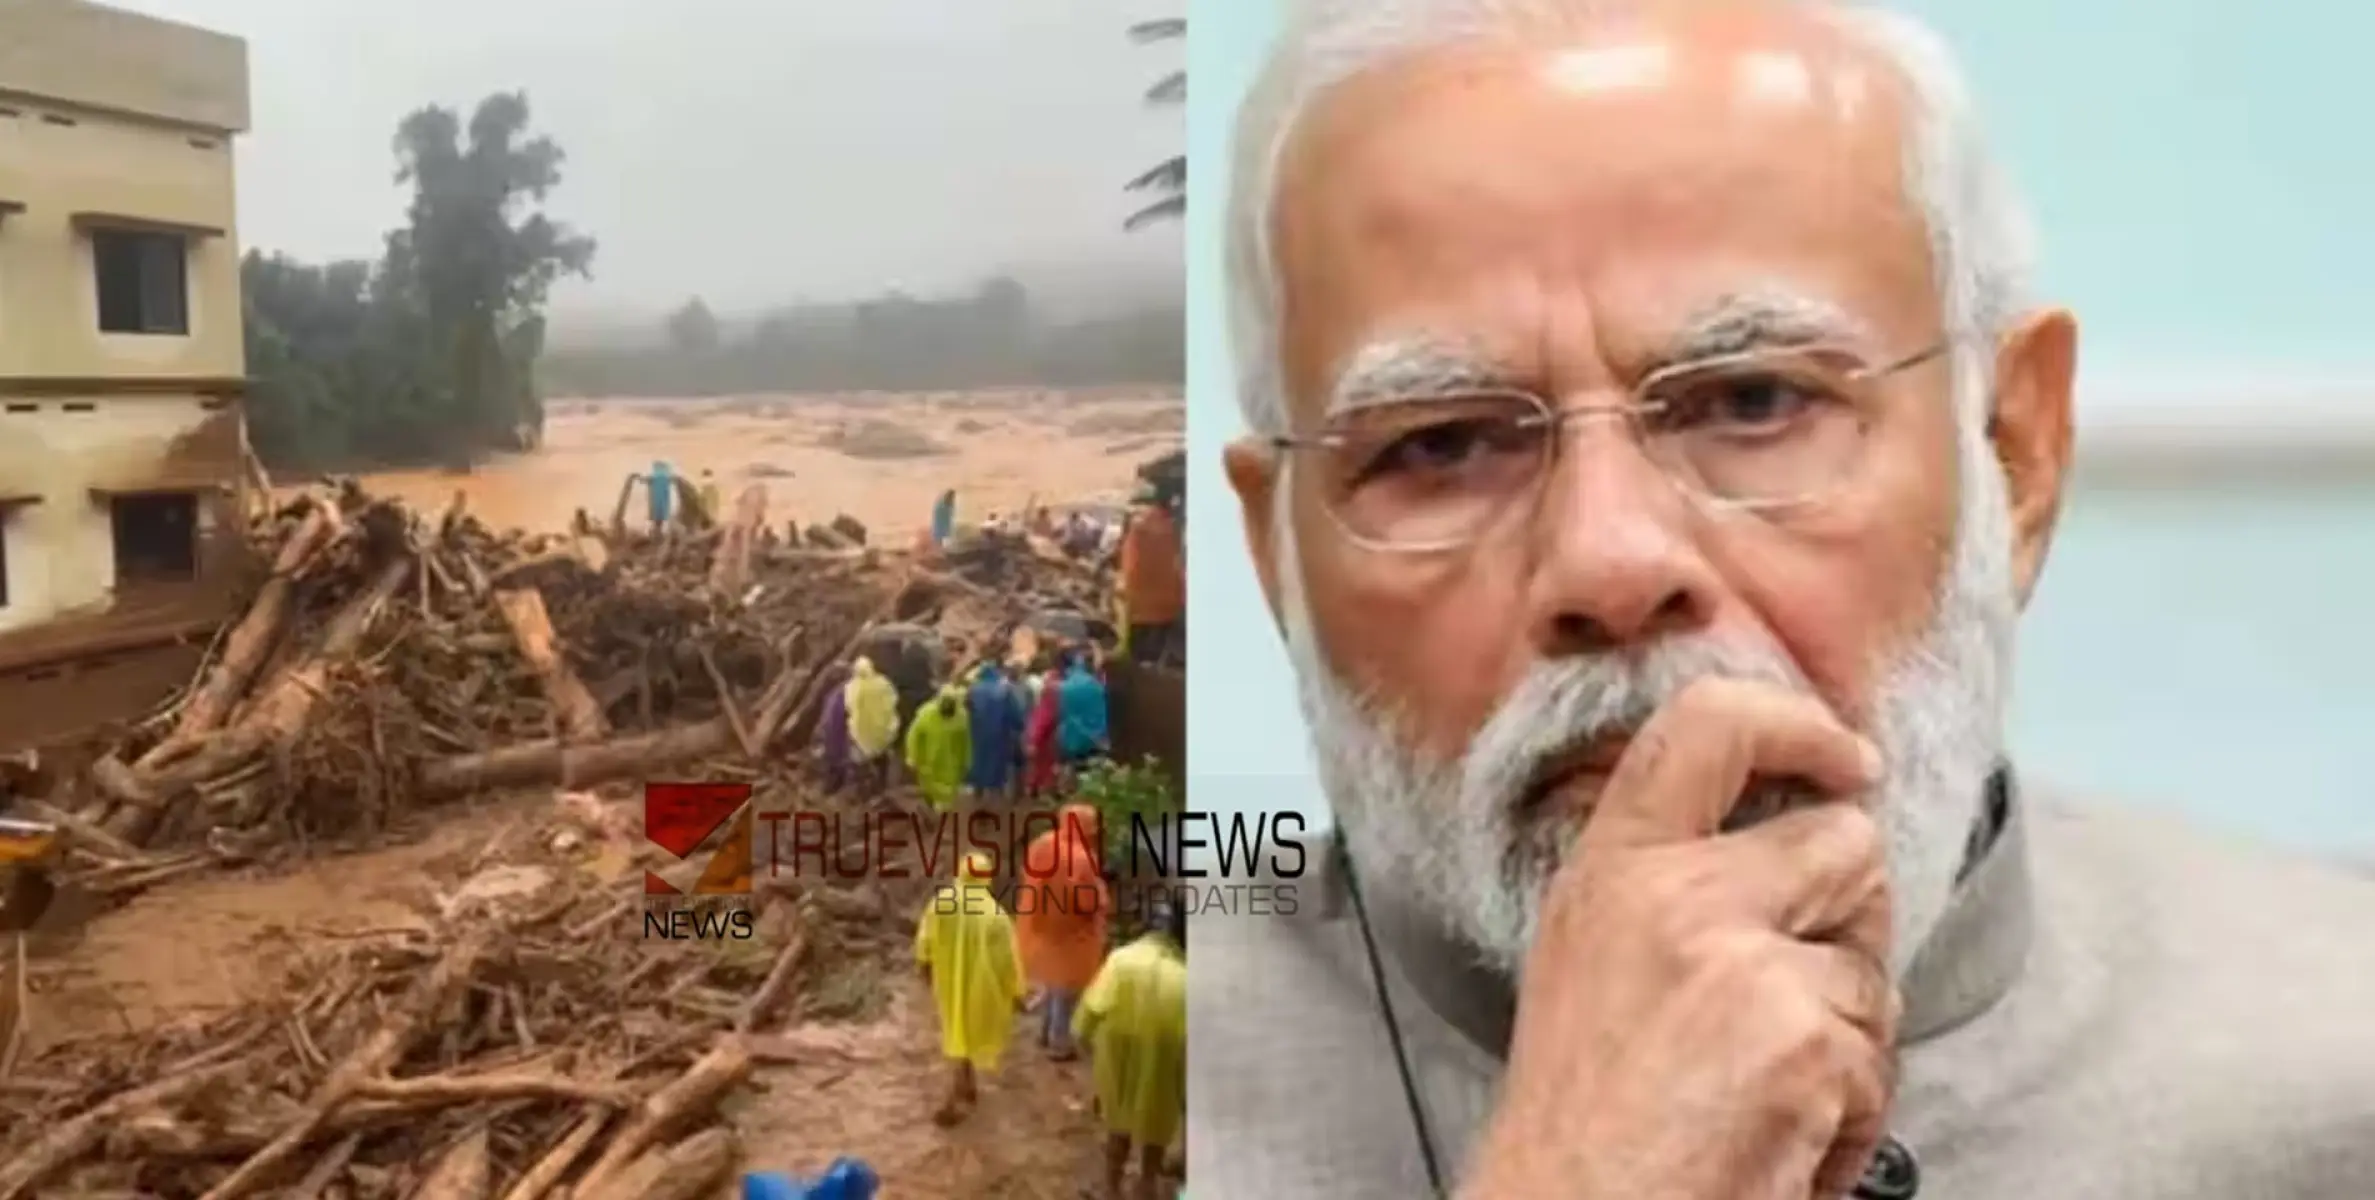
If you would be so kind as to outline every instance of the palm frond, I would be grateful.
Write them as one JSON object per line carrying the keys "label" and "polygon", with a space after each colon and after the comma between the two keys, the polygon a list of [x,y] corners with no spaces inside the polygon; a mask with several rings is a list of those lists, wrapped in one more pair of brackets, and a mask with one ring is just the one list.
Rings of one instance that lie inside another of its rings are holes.
{"label": "palm frond", "polygon": [[1175,192],[1184,191],[1187,185],[1187,160],[1183,155],[1173,157],[1144,172],[1124,185],[1126,191],[1150,191]]}
{"label": "palm frond", "polygon": [[1129,35],[1135,42],[1144,43],[1181,39],[1186,35],[1187,23],[1184,18],[1163,18],[1139,22],[1129,27]]}
{"label": "palm frond", "polygon": [[1147,90],[1144,97],[1147,103],[1157,106],[1174,106],[1183,103],[1187,97],[1187,73],[1182,69],[1168,74]]}
{"label": "palm frond", "polygon": [[1134,231],[1147,225],[1182,218],[1186,204],[1184,194],[1174,194],[1148,205],[1126,218],[1123,224],[1124,231]]}

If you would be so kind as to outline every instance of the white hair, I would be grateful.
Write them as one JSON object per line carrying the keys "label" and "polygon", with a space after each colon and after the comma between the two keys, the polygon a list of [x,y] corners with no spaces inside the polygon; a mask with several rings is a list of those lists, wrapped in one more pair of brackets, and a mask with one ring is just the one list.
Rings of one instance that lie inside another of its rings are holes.
{"label": "white hair", "polygon": [[[1894,966],[1902,972],[1945,910],[1988,775],[2000,759],[2016,614],[2008,488],[1986,436],[1994,340],[2027,305],[2030,233],[2009,184],[1986,153],[1964,88],[1944,45],[1913,20],[1868,8],[1825,8],[1903,73],[1915,107],[1905,157],[1906,191],[1928,226],[1944,326],[1956,336],[1952,361],[1959,496],[1957,531],[1928,627],[1883,666],[1870,729],[1888,767],[1869,804],[1886,829],[1895,918]],[[1297,533],[1282,475],[1273,512],[1283,629],[1327,792],[1356,857],[1503,969],[1516,970],[1533,935],[1539,894],[1573,830],[1526,824],[1512,802],[1537,765],[1593,733],[1634,725],[1694,677],[1716,673],[1806,691],[1805,679],[1778,649],[1722,645],[1700,634],[1668,638],[1640,653],[1537,662],[1455,761],[1436,761],[1411,749],[1392,700],[1350,688],[1319,647],[1304,590]],[[1319,93],[1358,72],[1428,46],[1506,31],[1526,16],[1576,14],[1589,0],[1305,0],[1240,119],[1230,219],[1233,329],[1245,419],[1254,430],[1282,431],[1287,416],[1278,363],[1278,290],[1267,238],[1277,160],[1297,116]]]}
{"label": "white hair", "polygon": [[[1288,412],[1281,367],[1280,288],[1270,240],[1280,162],[1300,119],[1318,97],[1359,74],[1433,48],[1523,31],[1542,22],[1626,7],[1618,0],[1290,0],[1285,26],[1238,114],[1232,153],[1227,260],[1231,336],[1242,416],[1250,430],[1286,433]],[[2028,305],[2034,252],[2032,227],[2005,172],[1989,151],[1960,70],[1946,44],[1916,19],[1876,7],[1806,0],[1900,75],[1911,107],[1903,156],[1905,195],[1927,227],[1944,324],[1956,336],[1955,367],[1964,427],[1983,426],[1993,339]]]}

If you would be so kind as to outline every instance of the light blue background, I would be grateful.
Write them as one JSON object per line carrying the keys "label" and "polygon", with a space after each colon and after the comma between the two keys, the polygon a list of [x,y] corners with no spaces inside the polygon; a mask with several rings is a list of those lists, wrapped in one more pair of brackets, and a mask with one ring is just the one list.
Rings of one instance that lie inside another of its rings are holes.
{"label": "light blue background", "polygon": [[[2375,140],[2366,136],[2364,47],[2375,38],[2375,6],[2313,3],[2272,8],[2230,0],[2095,6],[2002,0],[1985,4],[1914,4],[1959,50],[1999,149],[2008,157],[2042,226],[2046,293],[2078,310],[2084,328],[2080,437],[2120,417],[2182,405],[2242,416],[2281,407],[2363,427],[2374,404],[2375,354],[2366,349],[2375,315]],[[2375,606],[2375,462],[2365,482],[2213,488],[2087,487],[2072,495],[2041,591],[2024,622],[2013,747],[2026,770],[2098,795],[2178,808],[2205,822],[2304,847],[2374,850],[2375,641],[2363,629]],[[1244,555],[1238,509],[1218,466],[1220,448],[1238,432],[1219,269],[1230,116],[1276,20],[1267,0],[1201,4],[1191,23],[1190,384],[1191,791],[1202,808],[1298,806],[1321,813],[1288,669]]]}

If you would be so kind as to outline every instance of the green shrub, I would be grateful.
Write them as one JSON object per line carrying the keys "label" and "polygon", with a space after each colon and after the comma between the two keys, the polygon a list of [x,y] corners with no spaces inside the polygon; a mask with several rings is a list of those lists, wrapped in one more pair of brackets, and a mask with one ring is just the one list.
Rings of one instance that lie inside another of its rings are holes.
{"label": "green shrub", "polygon": [[1134,766],[1098,759],[1080,773],[1075,790],[1077,798],[1098,810],[1107,864],[1129,862],[1129,841],[1135,817],[1150,821],[1161,814],[1178,812],[1179,804],[1171,780],[1150,755]]}

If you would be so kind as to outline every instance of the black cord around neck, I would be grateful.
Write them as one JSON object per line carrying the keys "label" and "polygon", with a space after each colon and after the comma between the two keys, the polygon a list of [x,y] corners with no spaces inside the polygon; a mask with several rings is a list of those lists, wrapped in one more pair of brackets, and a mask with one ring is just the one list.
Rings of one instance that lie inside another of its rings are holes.
{"label": "black cord around neck", "polygon": [[1433,1198],[1443,1200],[1447,1196],[1442,1170],[1424,1105],[1407,1052],[1403,1034],[1389,990],[1386,974],[1349,852],[1340,833],[1332,840],[1343,872],[1347,895],[1352,905],[1380,1010]]}

